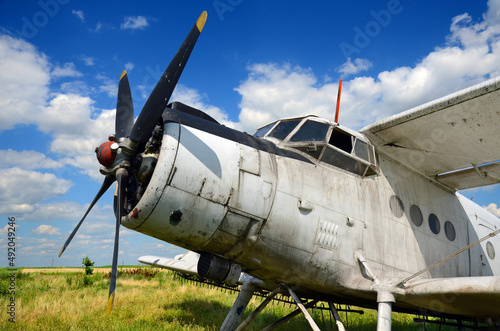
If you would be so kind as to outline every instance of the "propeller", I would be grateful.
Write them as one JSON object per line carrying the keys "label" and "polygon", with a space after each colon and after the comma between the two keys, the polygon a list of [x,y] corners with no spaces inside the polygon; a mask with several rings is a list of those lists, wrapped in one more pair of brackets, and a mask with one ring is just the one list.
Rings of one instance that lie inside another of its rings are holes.
{"label": "propeller", "polygon": [[120,221],[124,211],[126,196],[126,187],[128,183],[128,171],[124,168],[122,168],[117,171],[116,175],[117,185],[117,198],[118,202],[117,205],[116,220],[115,237],[113,254],[112,267],[109,292],[108,301],[107,313],[109,314],[113,308],[115,293],[117,274],[118,253],[119,243],[119,237]]}
{"label": "propeller", "polygon": [[86,212],[80,221],[70,235],[64,244],[60,251],[58,256],[60,257],[62,255],[69,244],[80,227],[86,217],[92,208],[95,204],[100,198],[109,188],[115,180],[116,179],[112,176],[106,176],[102,185]]}
{"label": "propeller", "polygon": [[207,19],[207,14],[205,10],[200,16],[165,71],[147,100],[137,119],[134,124],[134,113],[131,92],[126,70],[121,73],[118,90],[115,125],[115,135],[111,135],[108,142],[101,144],[96,150],[98,162],[103,166],[99,170],[105,177],[101,187],[83,217],[72,232],[61,249],[59,255],[61,256],[77,232],[92,208],[113,183],[117,181],[116,200],[116,225],[111,276],[107,310],[109,315],[113,307],[115,295],[117,272],[119,240],[119,232],[122,216],[126,213],[127,203],[127,191],[133,160],[139,152],[138,147],[149,140],[169,100]]}
{"label": "propeller", "polygon": [[144,143],[149,139],[154,128],[169,100],[181,74],[207,19],[207,13],[205,10],[200,16],[176,54],[158,82],[153,91],[150,95],[134,125],[130,136],[130,140],[136,143]]}
{"label": "propeller", "polygon": [[134,124],[134,112],[130,87],[126,70],[124,70],[121,75],[119,81],[117,102],[116,113],[115,128],[116,138],[122,138],[128,136],[130,133]]}

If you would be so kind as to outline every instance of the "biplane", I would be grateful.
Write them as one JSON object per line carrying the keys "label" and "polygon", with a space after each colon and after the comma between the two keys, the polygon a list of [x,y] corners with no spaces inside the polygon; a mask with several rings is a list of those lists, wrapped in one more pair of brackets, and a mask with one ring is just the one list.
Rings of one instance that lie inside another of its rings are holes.
{"label": "biplane", "polygon": [[[196,279],[239,287],[240,292],[220,330],[243,329],[278,292],[291,297],[314,329],[319,329],[306,310],[319,301],[327,302],[337,318],[335,304],[347,304],[376,309],[378,313],[377,330],[390,330],[392,311],[473,319],[497,325],[500,318],[500,220],[461,194],[459,190],[500,183],[500,135],[496,132],[500,121],[500,79],[496,78],[377,122],[356,132],[336,122],[310,115],[277,120],[260,128],[252,135],[223,126],[205,112],[179,102],[168,102],[206,20],[206,11],[199,18],[151,94],[135,122],[132,99],[126,71],[120,77],[114,134],[96,150],[104,180],[99,192],[61,250],[61,255],[96,202],[116,181],[115,200],[116,227],[108,310],[112,308],[115,295],[120,225],[189,250],[186,254],[174,258],[143,256],[138,261],[158,267],[167,268]],[[241,317],[250,299],[257,291],[265,291],[267,297],[262,306],[241,323]]]}

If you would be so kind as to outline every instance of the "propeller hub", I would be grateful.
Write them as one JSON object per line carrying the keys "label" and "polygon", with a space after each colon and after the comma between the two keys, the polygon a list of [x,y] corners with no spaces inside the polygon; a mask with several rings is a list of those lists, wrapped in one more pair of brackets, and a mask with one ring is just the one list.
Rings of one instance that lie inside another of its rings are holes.
{"label": "propeller hub", "polygon": [[99,163],[104,166],[108,167],[112,165],[116,155],[117,146],[111,146],[116,143],[112,141],[108,141],[100,145],[96,150],[97,158]]}

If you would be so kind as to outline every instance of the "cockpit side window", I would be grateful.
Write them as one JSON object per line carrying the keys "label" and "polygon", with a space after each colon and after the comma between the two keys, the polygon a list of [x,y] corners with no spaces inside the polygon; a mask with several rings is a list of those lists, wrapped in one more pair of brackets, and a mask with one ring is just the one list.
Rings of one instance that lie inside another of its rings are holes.
{"label": "cockpit side window", "polygon": [[308,120],[302,126],[289,140],[291,142],[324,142],[326,138],[326,134],[328,133],[329,125],[324,123]]}
{"label": "cockpit side window", "polygon": [[324,153],[321,160],[326,163],[330,164],[336,167],[343,169],[361,176],[363,176],[366,170],[367,165],[363,163],[332,148],[327,148]]}
{"label": "cockpit side window", "polygon": [[334,129],[330,137],[329,144],[330,144],[350,154],[352,150],[354,137],[340,130],[336,129]]}
{"label": "cockpit side window", "polygon": [[353,153],[357,156],[364,160],[365,160],[371,163],[375,163],[373,146],[368,144],[364,142],[359,139],[356,139]]}
{"label": "cockpit side window", "polygon": [[276,123],[272,123],[268,125],[265,125],[267,126],[261,128],[254,133],[254,136],[261,138],[265,136],[268,132]]}
{"label": "cockpit side window", "polygon": [[373,147],[352,135],[337,128],[334,128],[330,137],[328,146],[322,156],[321,161],[356,174],[362,176],[366,176],[375,174],[375,159]]}
{"label": "cockpit side window", "polygon": [[280,140],[284,140],[300,122],[302,120],[291,120],[289,121],[282,121],[269,133],[268,137],[272,137]]}

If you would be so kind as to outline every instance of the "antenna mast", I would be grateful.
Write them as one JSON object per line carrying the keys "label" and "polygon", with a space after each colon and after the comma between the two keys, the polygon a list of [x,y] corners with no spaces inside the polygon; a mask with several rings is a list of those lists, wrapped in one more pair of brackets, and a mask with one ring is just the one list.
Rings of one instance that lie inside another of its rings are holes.
{"label": "antenna mast", "polygon": [[342,83],[342,79],[340,79],[339,82],[339,86],[337,99],[336,110],[335,119],[335,123],[339,124],[338,120],[339,114],[340,101],[341,95]]}

